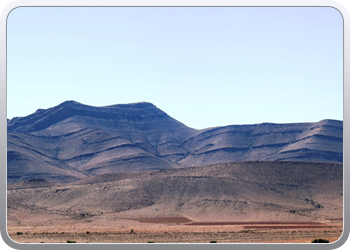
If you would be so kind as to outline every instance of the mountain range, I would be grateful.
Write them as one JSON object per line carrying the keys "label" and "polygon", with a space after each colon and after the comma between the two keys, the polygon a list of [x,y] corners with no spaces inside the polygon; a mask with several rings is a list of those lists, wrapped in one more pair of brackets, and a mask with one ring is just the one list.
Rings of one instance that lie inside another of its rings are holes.
{"label": "mountain range", "polygon": [[220,163],[250,161],[287,161],[326,162],[343,163],[343,122],[336,120],[324,120],[313,123],[293,123],[283,124],[265,123],[249,125],[233,125],[203,129],[199,130],[191,128],[171,117],[151,103],[144,102],[128,104],[122,104],[100,107],[89,106],[73,101],[66,101],[57,106],[47,109],[39,109],[34,113],[25,117],[16,117],[7,121],[7,173],[8,183],[12,183],[32,179],[45,179],[55,182],[70,182],[97,175],[109,173],[142,172],[150,170],[160,170],[212,165]]}

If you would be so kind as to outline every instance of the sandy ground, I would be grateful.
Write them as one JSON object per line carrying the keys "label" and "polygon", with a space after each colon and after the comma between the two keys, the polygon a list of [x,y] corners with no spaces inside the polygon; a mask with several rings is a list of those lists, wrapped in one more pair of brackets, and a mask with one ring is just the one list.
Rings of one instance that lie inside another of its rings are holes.
{"label": "sandy ground", "polygon": [[[90,231],[87,233],[78,232],[72,233],[58,231],[53,233],[32,233],[29,231],[22,235],[10,234],[10,238],[17,242],[26,243],[38,243],[42,242],[51,243],[65,243],[69,240],[79,243],[147,243],[149,240],[157,243],[208,243],[214,239],[218,243],[304,243],[308,243],[317,238],[327,239],[331,242],[338,240],[341,235],[341,228],[334,227],[321,230],[302,230],[298,229],[292,230],[239,230],[239,228],[225,227],[211,227],[203,227],[199,230],[186,231],[179,227],[175,228],[169,227],[162,230],[134,230],[133,233],[129,232],[117,231],[113,233],[102,233],[99,229]],[[236,229],[235,232],[230,230]]]}
{"label": "sandy ground", "polygon": [[91,220],[86,219],[74,221],[74,223],[64,223],[61,221],[56,224],[47,225],[38,223],[28,223],[28,220],[20,223],[16,222],[8,223],[8,231],[10,238],[16,242],[23,243],[65,243],[69,240],[79,243],[146,243],[150,241],[157,243],[208,243],[211,241],[217,241],[217,243],[311,243],[312,240],[320,238],[329,240],[331,242],[338,240],[342,233],[342,220],[338,219],[329,220],[325,220],[321,222],[299,222],[267,221],[261,222],[257,221],[243,222],[245,221],[219,222],[194,222],[187,218],[183,217],[168,217],[166,218],[143,218],[138,220],[120,219],[114,219],[112,223],[95,223]]}

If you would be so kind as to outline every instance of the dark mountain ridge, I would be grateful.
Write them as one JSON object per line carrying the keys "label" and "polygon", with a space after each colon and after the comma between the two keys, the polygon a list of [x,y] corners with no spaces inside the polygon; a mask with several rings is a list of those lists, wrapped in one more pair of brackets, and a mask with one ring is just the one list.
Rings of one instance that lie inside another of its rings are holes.
{"label": "dark mountain ridge", "polygon": [[151,103],[144,102],[129,104],[121,104],[102,107],[93,107],[73,101],[67,101],[57,106],[47,109],[40,109],[27,117],[17,117],[7,121],[8,137],[7,147],[8,181],[13,182],[29,179],[47,179],[57,182],[69,182],[102,173],[130,172],[200,166],[226,162],[254,160],[286,161],[342,162],[343,156],[343,122],[335,120],[325,120],[315,123],[300,123],[280,124],[266,123],[251,125],[235,125],[198,130],[190,128],[171,117]]}
{"label": "dark mountain ridge", "polygon": [[[95,107],[86,105],[73,101],[67,101],[57,106],[46,110],[40,109],[31,115],[24,117],[17,117],[8,121],[8,132],[27,133],[41,135],[47,135],[51,134],[46,130],[52,126],[61,125],[61,122],[66,121],[71,118],[77,118],[73,121],[83,127],[110,129],[111,130],[127,129],[131,131],[135,130],[145,132],[149,132],[153,130],[166,130],[168,131],[176,127],[181,127],[191,130],[191,129],[170,117],[164,112],[157,108],[153,104],[144,102],[131,104],[123,104],[101,107]],[[76,117],[83,117],[88,120],[81,121]],[[96,122],[91,122],[93,118]],[[67,126],[67,122],[63,124]]]}

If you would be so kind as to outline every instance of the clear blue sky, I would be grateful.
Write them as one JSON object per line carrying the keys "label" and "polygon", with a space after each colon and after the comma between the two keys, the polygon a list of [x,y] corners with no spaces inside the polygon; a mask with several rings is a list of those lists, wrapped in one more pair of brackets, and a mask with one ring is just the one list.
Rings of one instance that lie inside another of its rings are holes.
{"label": "clear blue sky", "polygon": [[235,124],[250,124],[266,122],[282,123],[297,122],[314,122],[324,119],[343,119],[343,21],[341,15],[336,9],[323,7],[252,8],[215,7],[177,8],[126,8],[66,8],[21,7],[14,10],[9,15],[7,25],[7,118],[32,114],[36,109],[53,107],[66,100],[73,100],[89,105],[98,106],[145,101],[151,102],[174,118],[193,128],[202,128]]}

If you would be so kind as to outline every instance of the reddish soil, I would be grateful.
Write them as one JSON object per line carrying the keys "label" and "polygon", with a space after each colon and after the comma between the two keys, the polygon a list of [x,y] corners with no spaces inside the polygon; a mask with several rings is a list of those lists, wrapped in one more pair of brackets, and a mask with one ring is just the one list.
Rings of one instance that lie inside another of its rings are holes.
{"label": "reddish soil", "polygon": [[289,226],[291,225],[285,226],[276,226],[270,225],[272,226],[244,226],[245,229],[294,229],[311,228],[328,228],[331,226],[325,225],[301,225]]}
{"label": "reddish soil", "polygon": [[257,221],[253,221],[251,222],[193,222],[185,225],[194,226],[194,225],[203,226],[214,226],[233,225],[256,225],[254,224],[263,225],[305,225],[303,224],[312,225],[321,225],[325,223],[317,222],[285,222],[271,221],[261,222]]}
{"label": "reddish soil", "polygon": [[16,209],[16,218],[12,214],[12,219],[8,225],[8,233],[11,239],[17,242],[26,243],[37,243],[41,242],[50,243],[66,243],[69,239],[78,243],[145,243],[149,241],[153,241],[157,243],[208,243],[213,240],[220,243],[311,243],[312,240],[320,238],[326,239],[332,242],[338,240],[342,233],[342,221],[336,220],[323,222],[308,222],[271,220],[267,221],[250,221],[214,222],[192,221],[186,217],[175,217],[177,216],[130,219],[123,219],[115,217],[114,214],[105,214],[95,217],[72,220],[68,218],[57,215],[53,221],[52,215],[43,216],[41,213],[40,215],[20,213]]}
{"label": "reddish soil", "polygon": [[137,219],[137,221],[145,223],[166,223],[164,224],[171,223],[187,223],[193,221],[185,217],[156,217],[154,218],[141,218]]}

